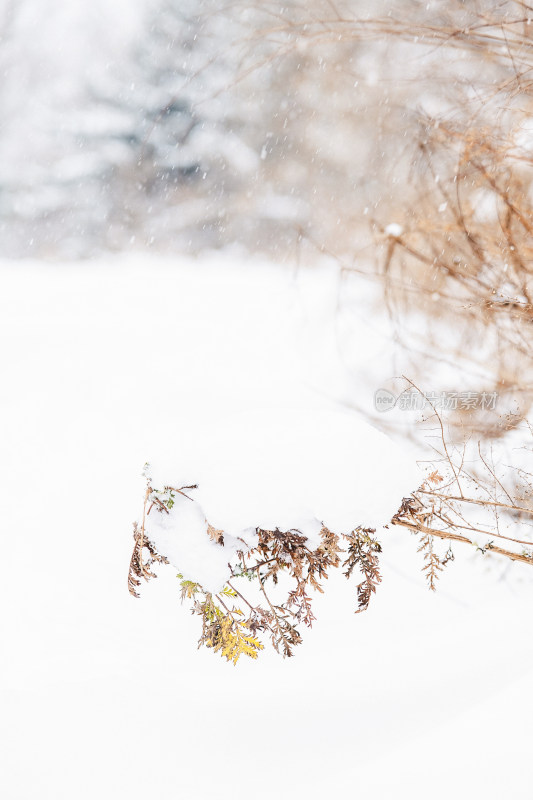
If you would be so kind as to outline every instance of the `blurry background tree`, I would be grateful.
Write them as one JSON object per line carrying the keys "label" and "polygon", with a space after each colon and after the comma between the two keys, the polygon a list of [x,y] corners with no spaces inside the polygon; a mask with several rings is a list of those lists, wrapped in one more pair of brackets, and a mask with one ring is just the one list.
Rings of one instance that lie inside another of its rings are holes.
{"label": "blurry background tree", "polygon": [[[120,35],[108,10],[96,5],[90,11],[75,2],[66,15],[50,0],[37,6],[34,0],[13,6],[4,37],[3,125],[0,136],[5,171],[2,213],[3,248],[11,255],[88,256],[107,249],[150,246],[160,250],[217,247],[236,241],[251,250],[267,250],[292,259],[305,234],[322,248],[341,243],[346,253],[358,243],[358,228],[373,192],[382,192],[377,166],[388,98],[376,87],[386,58],[387,42],[308,41],[305,33],[310,15],[318,20],[331,13],[329,3],[317,0],[310,4],[222,4],[209,0],[163,0],[155,6],[140,0],[126,11],[132,22]],[[112,12],[121,23],[126,9],[120,5]],[[352,14],[367,3],[346,3]]]}
{"label": "blurry background tree", "polygon": [[[332,204],[320,203],[326,223],[309,225],[318,247],[335,255],[346,273],[382,278],[389,310],[396,322],[396,335],[403,345],[403,367],[409,376],[436,392],[450,387],[450,380],[466,389],[498,392],[499,409],[458,409],[446,417],[460,436],[500,437],[523,420],[533,401],[532,342],[533,203],[532,186],[532,6],[520,0],[472,3],[415,0],[372,9],[372,17],[350,4],[316,4],[303,20],[284,25],[285,35],[299,39],[299,51],[315,53],[325,66],[320,95],[329,98],[333,84],[342,102],[333,117],[339,124],[339,141],[354,152],[361,136],[368,144],[364,166],[358,165],[351,195],[362,194],[366,205],[363,214],[329,164],[321,164],[338,190]],[[354,137],[343,122],[358,101],[363,103],[375,135],[359,123]],[[350,88],[343,83],[348,72],[357,78]],[[345,148],[341,156],[346,169],[351,157]],[[323,58],[331,46],[337,60]],[[314,133],[325,131],[319,120]],[[370,225],[360,224],[367,213]]]}

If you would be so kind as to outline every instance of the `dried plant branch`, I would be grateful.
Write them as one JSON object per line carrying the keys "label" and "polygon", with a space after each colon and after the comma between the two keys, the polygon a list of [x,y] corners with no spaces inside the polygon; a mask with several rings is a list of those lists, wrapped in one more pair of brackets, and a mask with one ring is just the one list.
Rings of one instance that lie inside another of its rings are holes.
{"label": "dried plant branch", "polygon": [[[136,523],[134,523],[134,546],[130,562],[128,577],[128,587],[130,594],[137,598],[140,596],[137,590],[140,585],[142,580],[148,581],[150,578],[157,577],[150,568],[154,562],[169,564],[165,556],[160,555],[156,550],[152,543],[145,537],[144,530],[144,525],[139,529]],[[143,552],[145,550],[149,553],[145,561],[144,559]]]}
{"label": "dried plant branch", "polygon": [[490,542],[484,548],[480,548],[477,544],[466,536],[457,534],[451,531],[443,531],[428,527],[423,525],[419,522],[409,522],[405,519],[394,517],[393,524],[408,528],[416,533],[421,533],[450,541],[463,543],[471,545],[484,554],[487,552],[494,553],[504,556],[513,561],[519,561],[533,566],[533,555],[522,554],[501,548]]}
{"label": "dried plant branch", "polygon": [[[255,659],[263,646],[258,636],[262,633],[268,636],[274,649],[285,657],[290,657],[303,638],[297,626],[301,624],[310,628],[315,620],[310,590],[323,592],[322,583],[327,578],[330,568],[337,568],[343,563],[347,577],[360,570],[364,579],[357,587],[358,612],[365,610],[381,579],[377,554],[382,551],[373,529],[358,528],[343,537],[348,543],[347,559],[341,563],[341,537],[324,527],[320,533],[320,543],[312,550],[306,537],[298,531],[256,530],[257,544],[253,547],[247,545],[237,555],[240,562],[228,565],[231,575],[223,589],[213,595],[199,583],[179,575],[182,601],[192,601],[192,611],[202,618],[202,631],[199,642],[236,664],[242,654]],[[155,576],[150,567],[154,561],[168,563],[165,557],[158,554],[150,539],[147,519],[150,510],[157,514],[172,515],[176,493],[183,491],[169,486],[158,492],[149,482],[144,501],[142,526],[133,528],[135,541],[128,582],[131,593],[136,597],[142,580],[146,581]],[[273,599],[267,584],[279,595],[279,578],[282,571],[292,583],[282,600]],[[219,545],[224,547],[224,532],[207,524],[206,535]],[[260,594],[258,603],[243,586],[246,582]],[[143,562],[143,547],[150,557]]]}

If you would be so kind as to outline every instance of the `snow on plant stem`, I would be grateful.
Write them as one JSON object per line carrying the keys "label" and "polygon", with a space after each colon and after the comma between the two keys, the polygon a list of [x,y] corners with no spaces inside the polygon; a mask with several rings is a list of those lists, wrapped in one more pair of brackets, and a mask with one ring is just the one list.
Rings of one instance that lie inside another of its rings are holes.
{"label": "snow on plant stem", "polygon": [[[375,529],[389,522],[400,506],[403,497],[417,488],[423,477],[413,457],[382,433],[354,414],[338,411],[281,410],[261,410],[237,416],[214,428],[205,426],[201,435],[192,436],[191,451],[175,453],[175,466],[158,464],[150,466],[151,485],[158,488],[195,483],[197,488],[175,499],[169,514],[151,514],[147,523],[148,534],[156,546],[184,576],[213,591],[219,590],[230,575],[228,565],[244,542],[251,548],[257,545],[257,530],[296,531],[307,538],[307,545],[313,550],[320,545],[320,532],[324,527],[338,534],[349,533],[359,526]],[[217,546],[207,535],[207,523],[224,533],[224,547]]]}

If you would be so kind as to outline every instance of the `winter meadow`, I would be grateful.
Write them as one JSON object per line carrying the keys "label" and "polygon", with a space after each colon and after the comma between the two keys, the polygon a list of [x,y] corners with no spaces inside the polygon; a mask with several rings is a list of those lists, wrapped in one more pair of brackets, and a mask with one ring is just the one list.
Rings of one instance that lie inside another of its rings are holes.
{"label": "winter meadow", "polygon": [[0,359],[2,530],[6,560],[2,578],[0,772],[5,800],[140,800],[280,798],[531,798],[533,648],[528,635],[533,597],[533,6],[521,0],[296,0],[286,3],[201,0],[40,0],[0,0]]}

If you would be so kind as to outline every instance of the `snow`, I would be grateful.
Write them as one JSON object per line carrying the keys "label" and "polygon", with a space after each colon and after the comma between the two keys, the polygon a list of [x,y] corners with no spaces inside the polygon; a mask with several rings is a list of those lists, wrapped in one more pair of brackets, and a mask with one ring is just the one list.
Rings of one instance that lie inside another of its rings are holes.
{"label": "snow", "polygon": [[393,237],[398,237],[402,235],[404,230],[400,224],[396,223],[391,223],[386,226],[385,231],[386,234]]}
{"label": "snow", "polygon": [[[182,445],[176,458],[180,463],[180,470],[150,464],[153,487],[178,486],[186,472],[188,485],[199,484],[190,494],[194,499],[179,498],[169,513],[153,513],[147,523],[147,532],[159,549],[188,578],[213,591],[220,589],[230,574],[228,563],[242,539],[252,548],[256,542],[256,529],[289,531],[296,530],[308,538],[308,546],[315,550],[321,543],[319,533],[323,526],[338,534],[348,533],[359,526],[376,528],[387,523],[398,509],[403,497],[418,487],[423,477],[413,457],[357,415],[339,411],[272,409],[266,408],[230,417],[213,426],[204,421],[187,449]],[[209,546],[205,519],[214,527],[228,533],[224,547]],[[205,584],[199,575],[210,560],[210,582]],[[198,534],[198,542],[185,531],[188,525]],[[187,537],[187,546],[176,545],[182,537]]]}
{"label": "snow", "polygon": [[156,547],[159,553],[165,556],[177,568],[184,578],[201,584],[204,589],[214,592],[219,591],[230,576],[228,562],[243,544],[226,536],[223,548],[211,540],[208,534],[205,516],[200,506],[195,502],[184,497],[176,496],[174,504],[169,513],[153,511],[147,522],[146,532],[149,539]]}
{"label": "snow", "polygon": [[[366,284],[358,283],[351,305],[338,306],[338,275],[332,270],[300,270],[251,262],[231,253],[201,262],[139,258],[68,264],[0,263],[1,450],[2,537],[5,564],[0,585],[0,635],[5,652],[0,669],[2,791],[7,800],[88,800],[114,798],[169,800],[190,793],[201,800],[233,798],[343,797],[347,792],[379,800],[464,797],[530,799],[529,769],[532,661],[528,634],[532,610],[529,566],[490,567],[490,562],[458,548],[434,595],[427,591],[414,536],[393,528],[381,533],[383,581],[367,613],[355,615],[355,583],[332,574],[324,595],[316,595],[316,621],[294,659],[283,660],[266,649],[254,663],[241,660],[235,669],[206,649],[197,650],[198,622],[180,603],[176,568],[158,566],[159,577],[143,587],[140,601],[130,597],[125,586],[133,521],[141,516],[144,485],[141,466],[149,459],[159,468],[167,458],[177,479],[189,484],[189,460],[181,462],[180,448],[209,419],[214,427],[229,415],[254,414],[254,407],[330,410],[357,406],[371,414],[374,390],[395,371],[395,348],[385,349],[386,328],[371,302]],[[340,356],[336,334],[339,315],[352,318],[353,330]],[[367,353],[375,330],[382,335],[383,349]]]}

